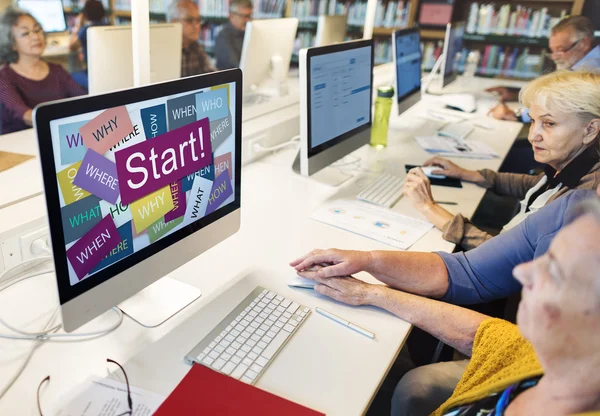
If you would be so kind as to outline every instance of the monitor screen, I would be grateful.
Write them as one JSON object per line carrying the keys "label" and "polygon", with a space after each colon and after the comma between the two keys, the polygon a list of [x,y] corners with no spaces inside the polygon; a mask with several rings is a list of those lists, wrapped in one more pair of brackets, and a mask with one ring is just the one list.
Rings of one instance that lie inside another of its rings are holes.
{"label": "monitor screen", "polygon": [[396,75],[397,102],[399,103],[407,97],[421,89],[421,59],[420,36],[418,30],[405,30],[395,32]]}
{"label": "monitor screen", "polygon": [[463,23],[453,23],[450,29],[448,39],[447,41],[448,43],[445,49],[447,53],[445,57],[444,76],[448,76],[452,74],[457,72],[457,58],[456,60],[457,54],[461,52],[463,45],[463,39],[465,28]]}
{"label": "monitor screen", "polygon": [[435,2],[433,3],[423,2],[421,4],[419,16],[419,24],[427,26],[443,26],[449,23],[452,19],[453,7],[452,3]]}
{"label": "monitor screen", "polygon": [[19,0],[17,5],[21,8],[28,11],[40,24],[46,33],[57,32],[62,32],[67,30],[63,7],[61,0]]}
{"label": "monitor screen", "polygon": [[[65,117],[57,104],[49,106],[58,116],[49,122],[53,164],[43,165],[46,183],[54,174],[55,184],[46,185],[51,226],[55,257],[64,261],[65,270],[56,270],[61,297],[71,298],[129,268],[215,221],[239,206],[239,169],[236,151],[236,99],[236,81],[199,89],[203,82],[192,79],[174,95],[166,83],[143,89],[148,99],[141,99],[137,89],[135,95],[127,91],[80,100],[85,106],[96,106],[94,111],[79,110],[78,114]],[[114,104],[97,109],[105,101]],[[161,90],[170,92],[164,95],[156,94]]]}
{"label": "monitor screen", "polygon": [[342,136],[370,123],[371,119],[372,63],[372,48],[368,46],[314,56],[310,59],[308,84],[309,92],[309,154],[313,154],[342,138]]}

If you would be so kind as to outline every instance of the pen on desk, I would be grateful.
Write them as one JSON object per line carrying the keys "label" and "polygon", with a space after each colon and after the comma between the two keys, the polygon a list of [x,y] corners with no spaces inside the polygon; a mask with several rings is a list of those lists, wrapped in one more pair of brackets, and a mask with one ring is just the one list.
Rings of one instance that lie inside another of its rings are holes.
{"label": "pen on desk", "polygon": [[317,307],[314,310],[318,313],[334,321],[343,325],[372,339],[375,339],[375,334],[339,317],[338,316]]}
{"label": "pen on desk", "polygon": [[439,204],[452,205],[459,205],[455,202],[449,201],[440,201],[436,200],[435,203]]}

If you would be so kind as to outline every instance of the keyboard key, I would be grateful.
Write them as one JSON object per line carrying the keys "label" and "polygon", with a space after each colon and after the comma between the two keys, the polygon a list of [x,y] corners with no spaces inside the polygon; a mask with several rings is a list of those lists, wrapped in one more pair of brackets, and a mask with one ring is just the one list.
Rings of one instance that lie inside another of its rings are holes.
{"label": "keyboard key", "polygon": [[241,316],[237,316],[235,319],[236,324],[237,323],[241,321],[242,319],[242,317]]}
{"label": "keyboard key", "polygon": [[262,371],[262,366],[256,365],[258,364],[253,364],[250,369],[258,374]]}
{"label": "keyboard key", "polygon": [[219,357],[219,353],[218,353],[215,351],[211,351],[208,355],[209,357],[213,359],[217,359]]}
{"label": "keyboard key", "polygon": [[290,334],[285,331],[280,331],[277,335],[264,351],[263,351],[261,355],[270,360],[285,341],[286,341]]}
{"label": "keyboard key", "polygon": [[241,358],[236,356],[232,356],[231,361],[232,362],[235,364],[239,364],[241,362]]}
{"label": "keyboard key", "polygon": [[233,378],[240,379],[241,376],[245,373],[248,368],[248,366],[247,366],[242,363],[238,365],[231,375]]}
{"label": "keyboard key", "polygon": [[209,348],[213,349],[217,344],[217,343],[213,341],[213,343],[212,341],[209,345]]}
{"label": "keyboard key", "polygon": [[258,304],[258,306],[262,309],[263,309],[267,306],[267,302],[266,304],[262,299]]}
{"label": "keyboard key", "polygon": [[259,375],[254,371],[252,370],[248,370],[245,374],[245,376],[250,378],[252,380],[257,379],[255,378]]}
{"label": "keyboard key", "polygon": [[240,381],[241,381],[247,384],[251,384],[253,381],[252,379],[246,376],[245,376],[240,379]]}
{"label": "keyboard key", "polygon": [[237,349],[233,348],[234,347],[230,347],[226,349],[226,353],[232,355],[234,355],[237,351]]}
{"label": "keyboard key", "polygon": [[255,354],[259,355],[263,352],[263,348],[260,348],[258,345],[256,346],[252,349],[252,352],[257,353]]}
{"label": "keyboard key", "polygon": [[301,312],[300,316],[303,317],[305,317],[307,313],[305,312]]}
{"label": "keyboard key", "polygon": [[294,302],[287,308],[287,312],[291,313],[292,314],[298,309],[299,305],[298,303]]}
{"label": "keyboard key", "polygon": [[296,321],[301,322],[302,320],[302,316],[296,316]]}
{"label": "keyboard key", "polygon": [[254,359],[258,358],[258,354],[254,353],[255,352],[250,352],[247,357],[248,358],[251,360],[256,360]]}
{"label": "keyboard key", "polygon": [[203,361],[201,362],[204,364],[208,366],[210,366],[213,362],[214,360],[213,359],[209,357],[205,357]]}
{"label": "keyboard key", "polygon": [[218,371],[225,365],[226,361],[220,358],[219,357],[211,366],[211,367]]}
{"label": "keyboard key", "polygon": [[279,318],[282,314],[283,313],[277,310],[275,310],[272,314],[271,316],[275,318]]}
{"label": "keyboard key", "polygon": [[262,367],[266,366],[268,362],[268,361],[265,357],[261,356],[257,358],[255,362]]}
{"label": "keyboard key", "polygon": [[278,301],[281,302],[284,298],[283,296],[279,295],[278,295],[274,298]]}
{"label": "keyboard key", "polygon": [[259,327],[261,325],[255,321],[251,323],[250,326],[251,327],[255,329]]}
{"label": "keyboard key", "polygon": [[225,350],[222,346],[218,345],[213,349],[220,354],[221,353],[225,351]]}
{"label": "keyboard key", "polygon": [[226,332],[226,333],[230,332],[233,327],[231,326],[233,325],[228,325],[225,330],[224,332]]}
{"label": "keyboard key", "polygon": [[271,326],[271,330],[277,330],[274,328],[282,328],[284,324],[285,320],[283,320],[283,322],[280,320],[276,322],[272,328]]}
{"label": "keyboard key", "polygon": [[241,322],[241,324],[244,328],[248,326],[251,322],[251,321],[245,318]]}
{"label": "keyboard key", "polygon": [[258,342],[252,339],[248,339],[250,340],[247,340],[245,344],[251,346],[249,347],[254,347],[256,344]]}
{"label": "keyboard key", "polygon": [[225,366],[220,370],[225,374],[230,375],[234,368],[235,368],[236,364],[230,361],[225,364]]}
{"label": "keyboard key", "polygon": [[277,296],[275,292],[269,291],[267,295],[265,297],[270,300],[276,297]]}
{"label": "keyboard key", "polygon": [[231,343],[232,342],[235,340],[235,337],[230,334],[229,334],[225,337],[225,341],[226,340]]}
{"label": "keyboard key", "polygon": [[239,336],[240,332],[235,329],[234,328],[231,332],[231,335],[235,337]]}
{"label": "keyboard key", "polygon": [[252,318],[256,317],[257,315],[257,313],[253,311],[252,311],[248,313],[248,316]]}
{"label": "keyboard key", "polygon": [[235,340],[241,344],[244,344],[247,340],[249,338],[244,337],[241,335]]}
{"label": "keyboard key", "polygon": [[254,361],[248,358],[244,358],[242,361],[242,364],[249,366],[252,365],[253,362]]}
{"label": "keyboard key", "polygon": [[233,348],[236,350],[240,349],[240,348],[242,344],[240,344],[240,343],[236,341],[232,343],[231,346]]}
{"label": "keyboard key", "polygon": [[292,317],[292,313],[288,312],[284,312],[286,313],[283,313],[283,317],[287,320],[288,320]]}
{"label": "keyboard key", "polygon": [[235,331],[239,331],[241,333],[244,329],[245,327],[243,325],[239,324],[235,327]]}
{"label": "keyboard key", "polygon": [[253,334],[249,333],[251,332],[245,331],[243,332],[242,332],[240,336],[247,339]]}
{"label": "keyboard key", "polygon": [[224,337],[218,336],[215,338],[215,342],[219,343],[223,338]]}
{"label": "keyboard key", "polygon": [[303,312],[306,313],[308,313],[309,312],[309,308],[304,308]]}
{"label": "keyboard key", "polygon": [[228,331],[222,331],[220,334],[220,336],[225,337],[227,335]]}
{"label": "keyboard key", "polygon": [[264,289],[261,293],[262,295],[266,295],[269,291],[266,289]]}
{"label": "keyboard key", "polygon": [[282,301],[281,306],[284,308],[286,308],[293,302],[288,299],[284,299],[286,300]]}
{"label": "keyboard key", "polygon": [[[241,350],[247,353],[251,351],[251,347],[247,345],[243,345],[241,348]],[[260,346],[260,343],[259,344]]]}
{"label": "keyboard key", "polygon": [[[269,330],[272,324],[267,324],[265,321],[265,324],[261,325],[260,330],[264,331],[265,332]],[[255,331],[258,332],[258,331],[259,330]]]}
{"label": "keyboard key", "polygon": [[283,328],[283,330],[291,333],[294,329],[294,327],[289,324],[286,324]]}
{"label": "keyboard key", "polygon": [[199,356],[198,354],[197,361],[200,362],[206,357],[206,354],[202,353]]}
{"label": "keyboard key", "polygon": [[266,324],[269,328],[270,327],[275,323],[275,320],[270,319],[266,319],[268,320],[265,322],[265,326]]}
{"label": "keyboard key", "polygon": [[[258,337],[262,337],[266,332],[265,330],[259,329],[255,331],[255,335],[260,336]],[[269,328],[267,327],[266,329],[268,330]]]}
{"label": "keyboard key", "polygon": [[276,334],[277,333],[271,330],[269,331],[268,331],[266,335],[271,338],[275,337]]}
{"label": "keyboard key", "polygon": [[212,350],[208,347],[206,347],[203,351],[204,354],[206,355]]}
{"label": "keyboard key", "polygon": [[263,312],[260,313],[259,316],[260,317],[264,319],[267,319],[269,315],[269,314],[263,311]]}
{"label": "keyboard key", "polygon": [[242,350],[238,350],[235,355],[242,359],[245,358],[246,354],[247,353]]}
{"label": "keyboard key", "polygon": [[255,318],[255,322],[260,323],[258,324],[262,324],[264,322],[264,318],[261,318],[260,316]]}
{"label": "keyboard key", "polygon": [[231,355],[227,353],[224,353],[219,357],[226,361],[230,360],[232,356],[233,355]]}
{"label": "keyboard key", "polygon": [[[267,343],[266,343],[262,341],[258,342],[257,345],[258,347],[263,349],[267,347]],[[215,358],[217,357],[212,357]]]}
{"label": "keyboard key", "polygon": [[267,336],[269,335],[264,335],[266,336],[263,336],[262,341],[268,344],[269,343],[272,341],[272,337]]}
{"label": "keyboard key", "polygon": [[279,305],[276,309],[276,311],[281,313],[285,312],[286,309],[284,307],[280,306]]}
{"label": "keyboard key", "polygon": [[260,341],[260,336],[256,334],[254,334],[249,338],[252,340],[256,342]]}
{"label": "keyboard key", "polygon": [[290,320],[289,323],[291,325],[294,327],[296,327],[298,324],[298,322],[294,320]]}

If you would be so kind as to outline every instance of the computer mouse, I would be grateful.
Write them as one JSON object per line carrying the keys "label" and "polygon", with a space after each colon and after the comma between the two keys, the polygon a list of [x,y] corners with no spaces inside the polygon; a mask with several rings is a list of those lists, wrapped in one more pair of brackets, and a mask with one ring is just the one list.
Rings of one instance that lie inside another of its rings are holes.
{"label": "computer mouse", "polygon": [[441,168],[437,166],[422,166],[421,168],[427,177],[437,179],[445,179],[447,175],[437,174],[433,174],[432,172]]}

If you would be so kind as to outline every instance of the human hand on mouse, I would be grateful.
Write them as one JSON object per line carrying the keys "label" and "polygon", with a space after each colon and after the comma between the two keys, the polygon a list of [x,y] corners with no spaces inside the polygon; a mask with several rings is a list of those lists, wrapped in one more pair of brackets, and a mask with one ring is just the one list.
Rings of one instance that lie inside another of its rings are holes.
{"label": "human hand on mouse", "polygon": [[407,175],[403,189],[403,194],[409,197],[416,209],[422,211],[428,207],[435,204],[432,194],[430,181],[421,168],[417,167],[410,170]]}
{"label": "human hand on mouse", "polygon": [[502,101],[514,101],[517,97],[518,99],[517,94],[516,94],[510,89],[506,87],[500,86],[496,86],[498,87],[494,87],[486,89],[485,91],[489,93],[497,93]]}
{"label": "human hand on mouse", "polygon": [[314,279],[318,284],[313,287],[316,292],[348,305],[357,306],[366,305],[370,304],[370,297],[381,285],[370,284],[362,281],[351,276],[322,278],[315,276]]}
{"label": "human hand on mouse", "polygon": [[299,276],[311,279],[320,278],[343,277],[362,271],[369,271],[372,261],[372,257],[370,252],[331,249],[326,250],[316,249],[291,262],[290,266],[294,267]]}
{"label": "human hand on mouse", "polygon": [[460,167],[454,163],[444,158],[438,157],[433,157],[425,162],[423,166],[434,166],[438,168],[438,169],[431,172],[433,174],[440,175],[444,175],[448,177],[454,178],[461,179],[466,170]]}
{"label": "human hand on mouse", "polygon": [[505,103],[501,103],[493,108],[487,113],[494,118],[499,120],[514,121],[518,121],[518,120],[513,110],[511,110]]}

